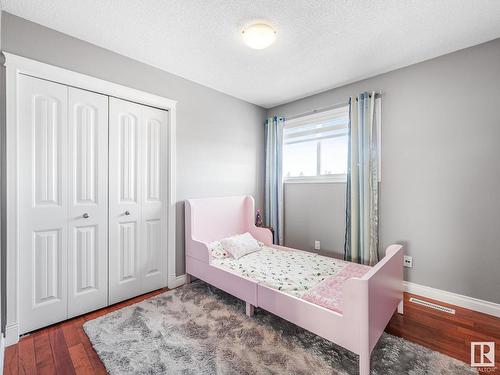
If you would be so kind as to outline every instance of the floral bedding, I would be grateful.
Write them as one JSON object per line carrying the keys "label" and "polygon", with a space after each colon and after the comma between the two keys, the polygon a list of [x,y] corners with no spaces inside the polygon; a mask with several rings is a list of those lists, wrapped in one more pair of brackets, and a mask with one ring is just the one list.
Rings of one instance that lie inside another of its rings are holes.
{"label": "floral bedding", "polygon": [[282,250],[265,246],[260,250],[237,259],[231,258],[212,259],[211,264],[242,276],[250,278],[260,282],[265,285],[300,298],[306,293],[324,280],[337,274],[344,268],[347,262],[332,258],[321,256],[317,254],[296,250]]}
{"label": "floral bedding", "polygon": [[357,278],[361,277],[371,269],[370,266],[354,263],[347,262],[344,268],[334,276],[327,278],[305,293],[302,297],[305,300],[337,312],[342,313],[343,309],[343,284],[350,278],[357,277]]}

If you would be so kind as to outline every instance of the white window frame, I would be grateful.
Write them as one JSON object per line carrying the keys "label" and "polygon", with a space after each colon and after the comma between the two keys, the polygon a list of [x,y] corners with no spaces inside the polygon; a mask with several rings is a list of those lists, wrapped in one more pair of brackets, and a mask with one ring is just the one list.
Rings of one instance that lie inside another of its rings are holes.
{"label": "white window frame", "polygon": [[[338,174],[322,175],[320,174],[321,162],[321,143],[318,141],[317,154],[316,176],[289,176],[291,177],[283,176],[283,183],[347,183],[347,174]],[[288,129],[305,125],[309,123],[318,122],[329,119],[341,113],[345,112],[346,108],[348,108],[348,104],[344,104],[333,109],[299,117],[288,120],[285,119],[284,129]],[[283,147],[284,145],[284,139],[283,141]]]}

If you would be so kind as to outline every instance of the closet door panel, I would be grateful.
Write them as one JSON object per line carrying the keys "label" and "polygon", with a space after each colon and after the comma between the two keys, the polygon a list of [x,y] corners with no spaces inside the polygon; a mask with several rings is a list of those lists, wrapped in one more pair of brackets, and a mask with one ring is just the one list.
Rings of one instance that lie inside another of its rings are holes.
{"label": "closet door panel", "polygon": [[18,169],[19,173],[19,281],[20,333],[25,333],[67,318],[67,220],[68,208],[67,183],[67,87],[62,85],[22,75],[19,80],[18,108],[20,157]]}
{"label": "closet door panel", "polygon": [[68,122],[69,142],[71,146],[69,153],[69,223],[68,296],[68,316],[73,317],[106,306],[108,298],[108,256],[107,252],[108,178],[108,96],[74,88],[69,88]]}
{"label": "closet door panel", "polygon": [[166,286],[165,264],[166,252],[166,237],[167,229],[166,216],[164,212],[164,200],[166,196],[166,166],[167,154],[166,150],[167,124],[167,112],[162,110],[148,107],[142,107],[142,142],[141,153],[143,177],[142,182],[142,234],[143,242],[141,248],[142,292],[146,292]]}
{"label": "closet door panel", "polygon": [[140,172],[141,161],[140,157],[141,137],[140,123],[141,119],[141,105],[114,98],[109,98],[109,138],[109,236],[109,302],[114,303],[132,297],[141,293],[141,271],[139,263],[139,255],[141,240],[141,208],[140,191],[142,186]]}

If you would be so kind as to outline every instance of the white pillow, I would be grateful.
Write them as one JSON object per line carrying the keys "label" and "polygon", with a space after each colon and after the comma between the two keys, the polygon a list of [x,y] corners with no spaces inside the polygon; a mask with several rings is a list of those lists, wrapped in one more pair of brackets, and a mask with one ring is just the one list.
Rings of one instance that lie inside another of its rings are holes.
{"label": "white pillow", "polygon": [[252,253],[261,249],[261,247],[255,238],[248,232],[243,234],[230,237],[219,240],[223,248],[236,259],[238,259],[245,255]]}
{"label": "white pillow", "polygon": [[208,249],[213,258],[226,258],[230,256],[228,252],[224,249],[220,241],[214,241],[208,244]]}

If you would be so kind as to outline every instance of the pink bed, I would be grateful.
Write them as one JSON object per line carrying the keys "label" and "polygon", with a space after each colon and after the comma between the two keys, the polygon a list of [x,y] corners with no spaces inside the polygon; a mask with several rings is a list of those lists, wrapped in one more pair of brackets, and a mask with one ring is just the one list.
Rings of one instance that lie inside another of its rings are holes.
{"label": "pink bed", "polygon": [[[335,276],[327,278],[300,298],[279,291],[250,278],[244,277],[212,265],[207,245],[212,241],[247,232],[266,245],[272,246],[272,233],[268,230],[254,226],[254,199],[250,196],[234,197],[194,199],[186,201],[185,211],[186,229],[186,270],[188,277],[193,276],[213,285],[245,301],[247,315],[251,316],[255,307],[262,308],[358,354],[360,358],[360,375],[368,375],[370,371],[370,354],[402,298],[402,245],[392,245],[387,248],[385,257],[374,267],[370,267],[349,263]],[[284,251],[295,251],[284,247],[276,247]]]}

